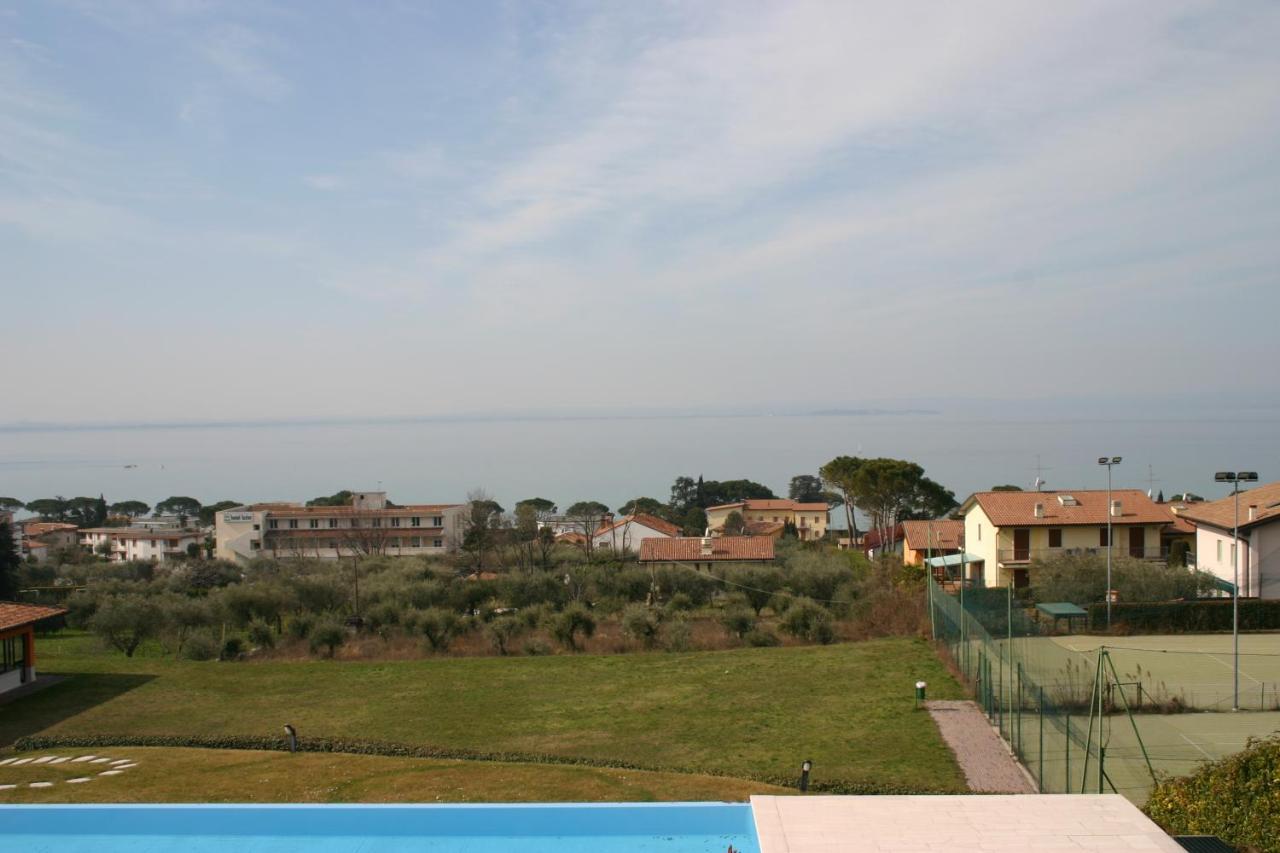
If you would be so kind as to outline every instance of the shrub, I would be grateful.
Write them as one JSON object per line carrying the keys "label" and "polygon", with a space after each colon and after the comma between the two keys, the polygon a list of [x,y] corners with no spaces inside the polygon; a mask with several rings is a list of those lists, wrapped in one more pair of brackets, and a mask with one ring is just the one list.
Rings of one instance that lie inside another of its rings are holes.
{"label": "shrub", "polygon": [[741,639],[756,626],[756,616],[751,608],[738,606],[731,606],[724,609],[718,619],[728,635]]}
{"label": "shrub", "polygon": [[623,632],[628,636],[640,643],[646,649],[651,649],[656,645],[661,628],[661,623],[659,614],[644,604],[632,604],[625,609],[621,621]]}
{"label": "shrub", "polygon": [[459,620],[456,614],[452,611],[437,607],[431,607],[418,613],[416,619],[417,630],[425,636],[433,652],[446,651],[453,638],[458,632]]}
{"label": "shrub", "polygon": [[589,611],[581,604],[571,604],[562,611],[554,615],[550,620],[549,627],[553,637],[570,651],[579,651],[577,639],[579,634],[588,637],[593,636],[596,628],[596,621]]}
{"label": "shrub", "polygon": [[[1232,600],[1225,599],[1139,603],[1120,602],[1112,604],[1112,622],[1118,630],[1131,633],[1168,633],[1228,631],[1232,630]],[[1280,629],[1280,600],[1240,599],[1239,604],[1239,621],[1241,631],[1259,631]],[[1104,626],[1106,621],[1106,604],[1091,604],[1088,609],[1091,626]]]}
{"label": "shrub", "polygon": [[770,631],[761,629],[755,629],[748,632],[744,638],[748,646],[755,647],[775,647],[781,645],[781,641],[775,634]]}
{"label": "shrub", "polygon": [[522,623],[514,617],[504,615],[496,618],[485,626],[486,635],[495,649],[502,655],[509,655],[509,647],[512,641],[525,630]]}
{"label": "shrub", "polygon": [[223,661],[232,661],[239,660],[243,655],[244,650],[243,646],[243,642],[240,637],[232,636],[225,639],[222,645],[219,655],[219,659]]}
{"label": "shrub", "polygon": [[164,625],[164,612],[155,602],[136,595],[110,596],[99,602],[96,612],[88,621],[89,628],[113,647],[131,657],[142,642],[158,635]]}
{"label": "shrub", "polygon": [[677,592],[670,597],[666,605],[666,610],[671,613],[682,612],[686,612],[694,609],[695,603],[690,595],[684,592]]}
{"label": "shrub", "polygon": [[202,632],[193,634],[186,639],[181,652],[182,656],[189,660],[196,661],[209,661],[215,659],[218,655],[219,649],[217,641],[209,633]]}
{"label": "shrub", "polygon": [[275,644],[275,635],[270,625],[261,620],[255,620],[248,625],[247,634],[250,642],[256,647],[268,649],[273,648]]}
{"label": "shrub", "polygon": [[523,645],[522,650],[525,655],[532,656],[538,656],[549,655],[552,651],[551,647],[541,640],[531,639]]}
{"label": "shrub", "polygon": [[829,611],[810,599],[801,597],[793,600],[780,621],[780,628],[790,634],[798,638],[816,642],[830,643],[835,637],[830,625],[831,617]]}
{"label": "shrub", "polygon": [[325,620],[315,625],[309,635],[311,651],[315,652],[322,648],[327,648],[329,658],[334,657],[337,648],[346,642],[347,635],[343,626],[332,620]]}
{"label": "shrub", "polygon": [[287,624],[287,632],[289,636],[295,639],[300,640],[306,639],[310,637],[315,626],[315,621],[313,617],[305,614],[300,614],[293,617]]}
{"label": "shrub", "polygon": [[1189,776],[1163,781],[1152,791],[1145,809],[1148,815],[1169,834],[1216,835],[1235,847],[1261,850],[1265,853],[1280,853],[1280,833],[1275,832],[1280,823],[1280,797],[1276,796],[1277,782],[1280,778],[1280,735],[1261,740],[1252,740],[1244,751],[1204,766]]}
{"label": "shrub", "polygon": [[[1206,575],[1184,568],[1139,560],[1123,555],[1113,555],[1112,584],[1122,602],[1168,601],[1195,597],[1211,588],[1212,582]],[[1106,587],[1106,560],[1104,555],[1086,554],[1082,555],[1066,555],[1048,560],[1033,562],[1029,570],[1033,586],[1032,593],[1036,601],[1068,601],[1082,606],[1095,602],[1104,602]]]}
{"label": "shrub", "polygon": [[677,618],[667,624],[664,634],[664,646],[667,651],[674,652],[688,651],[692,644],[692,631],[689,622],[682,618]]}

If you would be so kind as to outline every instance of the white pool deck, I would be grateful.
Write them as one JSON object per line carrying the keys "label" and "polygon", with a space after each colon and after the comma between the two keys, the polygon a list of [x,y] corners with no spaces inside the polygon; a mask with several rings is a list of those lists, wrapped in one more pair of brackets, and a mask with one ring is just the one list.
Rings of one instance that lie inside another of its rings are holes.
{"label": "white pool deck", "polygon": [[895,851],[983,851],[987,853],[1038,851],[1161,851],[1180,853],[1184,849],[1124,797],[1117,795],[1011,795],[877,796],[752,796],[751,802],[761,853],[855,853],[859,851]]}

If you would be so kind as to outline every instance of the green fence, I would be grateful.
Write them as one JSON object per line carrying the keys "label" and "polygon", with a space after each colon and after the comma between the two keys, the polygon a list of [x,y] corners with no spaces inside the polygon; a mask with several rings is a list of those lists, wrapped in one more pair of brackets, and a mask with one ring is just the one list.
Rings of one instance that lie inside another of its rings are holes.
{"label": "green fence", "polygon": [[[1143,803],[1156,776],[1188,774],[1197,764],[1241,750],[1248,738],[1280,731],[1280,637],[1272,633],[1242,636],[1242,654],[1236,659],[1230,635],[1181,635],[1138,637],[1054,637],[1051,622],[1041,622],[1008,589],[970,588],[950,592],[929,580],[929,608],[935,639],[947,647],[980,706],[1042,790],[1049,793],[1117,792]],[[1239,689],[1235,688],[1235,660],[1240,660]]]}

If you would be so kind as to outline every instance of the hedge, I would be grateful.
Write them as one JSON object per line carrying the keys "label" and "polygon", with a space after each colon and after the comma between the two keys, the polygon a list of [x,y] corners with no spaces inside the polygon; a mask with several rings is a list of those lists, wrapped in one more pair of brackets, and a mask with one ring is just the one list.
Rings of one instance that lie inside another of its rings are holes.
{"label": "hedge", "polygon": [[[1232,630],[1232,601],[1228,599],[1214,599],[1150,603],[1112,603],[1112,633],[1187,633],[1228,631]],[[1241,599],[1239,603],[1240,629],[1246,631],[1280,630],[1280,600]],[[1106,624],[1106,603],[1095,603],[1088,606],[1090,626],[1102,626]]]}
{"label": "hedge", "polygon": [[1234,846],[1272,853],[1280,853],[1280,735],[1251,741],[1244,751],[1204,766],[1191,775],[1161,782],[1153,791],[1145,809],[1148,815],[1168,833],[1183,835],[1214,834]]}
{"label": "hedge", "polygon": [[[639,764],[611,760],[537,753],[496,752],[402,744],[390,742],[320,738],[297,738],[298,752],[337,753],[416,758],[558,765],[703,775],[726,778],[746,778],[752,781],[784,787],[796,787],[799,778],[762,775],[744,777],[713,769]],[[40,751],[75,747],[95,749],[118,747],[152,747],[287,751],[288,743],[284,737],[256,736],[79,736],[33,735],[18,738],[12,746],[19,751]],[[808,790],[818,793],[842,794],[942,794],[956,791],[942,788],[916,788],[857,780],[812,780]]]}

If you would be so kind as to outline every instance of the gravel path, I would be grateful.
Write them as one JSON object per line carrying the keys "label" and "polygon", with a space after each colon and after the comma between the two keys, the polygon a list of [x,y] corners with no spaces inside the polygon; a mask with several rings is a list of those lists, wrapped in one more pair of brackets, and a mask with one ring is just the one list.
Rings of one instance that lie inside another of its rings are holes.
{"label": "gravel path", "polygon": [[926,707],[938,726],[943,738],[955,755],[971,790],[975,792],[1014,793],[1036,793],[1033,784],[975,703],[971,701],[939,701],[927,701]]}

